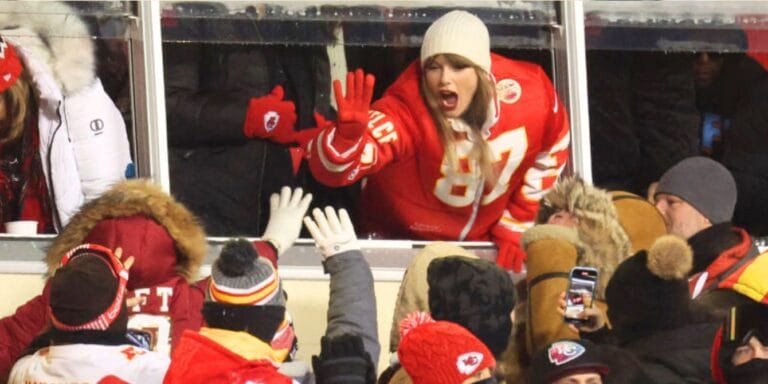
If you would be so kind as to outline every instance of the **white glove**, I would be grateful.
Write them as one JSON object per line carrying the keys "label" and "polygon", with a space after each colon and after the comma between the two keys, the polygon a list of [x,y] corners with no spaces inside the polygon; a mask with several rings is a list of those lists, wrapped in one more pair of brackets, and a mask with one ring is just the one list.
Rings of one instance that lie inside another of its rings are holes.
{"label": "white glove", "polygon": [[325,207],[325,213],[316,207],[313,211],[314,220],[308,216],[304,218],[304,222],[312,237],[314,238],[316,245],[326,259],[334,255],[351,250],[360,250],[353,225],[346,210],[341,208],[337,214],[333,207]]}
{"label": "white glove", "polygon": [[270,242],[277,250],[278,256],[291,247],[300,234],[302,218],[306,213],[312,199],[312,194],[308,193],[302,197],[303,193],[302,188],[296,188],[292,193],[290,187],[284,186],[281,190],[280,196],[276,193],[272,194],[270,198],[270,217],[262,239]]}

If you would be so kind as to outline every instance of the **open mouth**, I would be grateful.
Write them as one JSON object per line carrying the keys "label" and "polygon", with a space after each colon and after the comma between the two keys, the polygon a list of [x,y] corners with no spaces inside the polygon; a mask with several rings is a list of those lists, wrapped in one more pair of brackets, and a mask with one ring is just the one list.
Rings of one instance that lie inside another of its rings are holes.
{"label": "open mouth", "polygon": [[448,91],[440,91],[440,105],[442,109],[448,111],[452,110],[456,108],[458,104],[458,96],[456,93]]}

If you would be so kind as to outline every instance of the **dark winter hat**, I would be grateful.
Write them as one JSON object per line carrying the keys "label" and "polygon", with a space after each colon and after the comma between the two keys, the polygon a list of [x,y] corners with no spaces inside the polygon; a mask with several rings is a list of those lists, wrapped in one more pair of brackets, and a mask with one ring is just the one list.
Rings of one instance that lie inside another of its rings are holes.
{"label": "dark winter hat", "polygon": [[61,266],[51,279],[50,302],[50,317],[53,325],[57,330],[70,332],[87,330],[96,331],[125,332],[127,327],[127,312],[124,299],[128,274],[118,259],[107,248],[91,244],[84,244],[73,249],[62,258]]}
{"label": "dark winter hat", "polygon": [[606,291],[606,299],[608,306],[608,317],[612,324],[616,335],[621,344],[660,330],[673,329],[688,323],[691,317],[689,306],[691,302],[688,287],[687,276],[692,267],[692,251],[685,241],[675,236],[666,235],[657,239],[648,251],[641,251],[621,263],[609,281]]}
{"label": "dark winter hat", "polygon": [[[444,321],[435,321],[422,317],[425,322],[419,321],[413,322],[413,329],[409,326],[401,326],[402,333],[401,342],[398,347],[398,358],[414,384],[451,384],[460,383],[487,368],[495,367],[495,359],[486,345],[467,330],[455,323]],[[408,317],[402,322],[410,322]]]}
{"label": "dark winter hat", "polygon": [[21,74],[23,70],[21,62],[17,56],[15,48],[0,35],[0,92],[4,92],[14,84]]}
{"label": "dark winter hat", "polygon": [[223,248],[219,257],[212,266],[211,279],[207,293],[207,300],[221,303],[237,305],[285,305],[285,298],[279,277],[271,263],[258,255],[252,243],[244,239],[239,239],[228,242]]}
{"label": "dark winter hat", "polygon": [[536,384],[548,384],[574,373],[579,372],[594,372],[599,374],[603,377],[608,374],[609,370],[598,350],[596,346],[587,340],[561,340],[550,344],[536,354],[533,358],[531,365],[531,383]]}
{"label": "dark winter hat", "polygon": [[486,344],[497,358],[506,348],[512,326],[510,315],[515,303],[515,293],[514,286],[508,273],[493,263],[482,259],[475,259],[459,256],[452,256],[433,260],[428,267],[427,276],[429,291],[429,308],[434,319],[454,322],[466,328]]}
{"label": "dark winter hat", "polygon": [[655,194],[663,193],[670,194],[681,198],[686,201],[714,224],[731,221],[737,200],[737,190],[734,178],[724,166],[713,160],[705,157],[697,156],[684,159],[669,169],[662,175]]}
{"label": "dark winter hat", "polygon": [[730,360],[737,348],[748,343],[754,335],[764,345],[768,345],[768,305],[756,302],[751,302],[730,309],[723,325],[714,340],[711,364],[713,377],[717,383],[735,383],[768,382],[768,360],[756,361],[751,361],[735,367]]}

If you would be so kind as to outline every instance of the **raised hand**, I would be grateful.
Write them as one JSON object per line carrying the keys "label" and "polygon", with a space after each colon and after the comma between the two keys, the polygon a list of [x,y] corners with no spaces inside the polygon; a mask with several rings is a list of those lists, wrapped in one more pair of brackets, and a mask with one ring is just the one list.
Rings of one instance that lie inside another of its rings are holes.
{"label": "raised hand", "polygon": [[306,213],[312,199],[312,194],[308,193],[304,196],[302,188],[297,188],[292,191],[289,187],[285,186],[281,189],[280,194],[275,193],[270,196],[270,217],[265,231],[261,238],[268,241],[274,245],[279,255],[292,246],[300,233],[302,223],[302,219]]}
{"label": "raised hand", "polygon": [[335,97],[338,108],[337,129],[339,134],[345,138],[355,140],[361,137],[367,128],[369,119],[368,115],[372,98],[375,81],[375,77],[370,74],[365,75],[362,69],[358,69],[354,72],[347,73],[347,91],[345,96],[342,92],[342,88],[340,80],[335,80],[333,84]]}
{"label": "raised hand", "polygon": [[325,213],[316,207],[313,211],[314,220],[308,216],[304,218],[304,222],[311,235],[314,239],[318,247],[325,258],[350,250],[359,249],[356,236],[353,225],[347,212],[345,209],[340,209],[337,214],[333,207],[325,207]]}

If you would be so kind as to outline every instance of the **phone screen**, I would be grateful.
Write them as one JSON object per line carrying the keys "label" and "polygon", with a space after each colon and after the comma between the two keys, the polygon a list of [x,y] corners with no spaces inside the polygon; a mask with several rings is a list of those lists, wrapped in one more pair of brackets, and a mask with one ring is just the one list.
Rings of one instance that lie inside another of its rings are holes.
{"label": "phone screen", "polygon": [[592,306],[597,276],[597,269],[586,267],[574,267],[571,271],[570,275],[569,286],[566,296],[565,321],[569,322],[578,323],[584,321],[577,316],[585,309]]}

